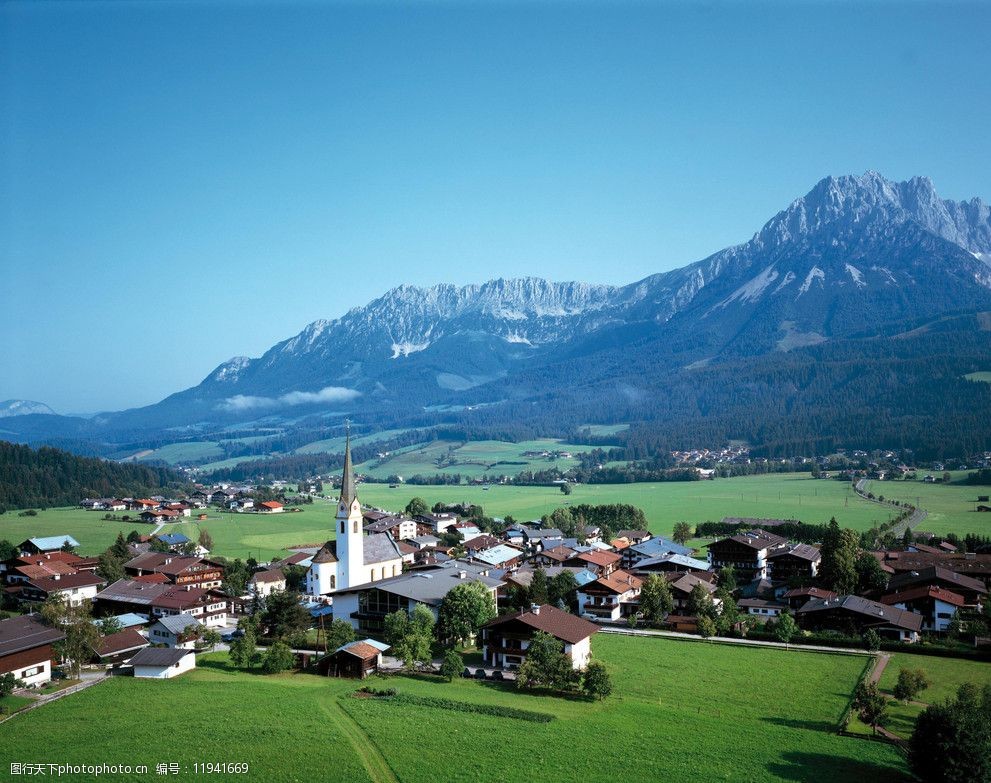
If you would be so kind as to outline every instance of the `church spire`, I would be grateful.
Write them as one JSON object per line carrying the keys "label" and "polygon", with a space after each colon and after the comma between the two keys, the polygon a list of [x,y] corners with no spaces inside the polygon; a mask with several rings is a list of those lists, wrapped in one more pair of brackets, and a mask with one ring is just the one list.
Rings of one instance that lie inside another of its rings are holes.
{"label": "church spire", "polygon": [[355,498],[356,494],[351,455],[350,444],[350,422],[346,423],[347,428],[346,443],[341,486],[340,501],[345,507],[349,507]]}

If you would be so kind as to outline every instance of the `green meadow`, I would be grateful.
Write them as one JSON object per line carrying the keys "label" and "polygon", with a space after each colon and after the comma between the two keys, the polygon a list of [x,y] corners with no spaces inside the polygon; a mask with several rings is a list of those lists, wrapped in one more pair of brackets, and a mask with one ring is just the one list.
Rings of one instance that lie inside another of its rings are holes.
{"label": "green meadow", "polygon": [[[429,678],[372,678],[370,685],[483,705],[504,705],[550,714],[555,719],[545,724],[382,700],[353,699],[358,683],[303,674],[268,676],[231,671],[223,653],[200,658],[197,670],[172,681],[113,680],[0,724],[0,769],[11,761],[147,764],[178,763],[188,776],[195,762],[247,762],[248,775],[210,775],[212,780],[299,781],[505,781],[509,783],[600,781],[622,774],[630,780],[809,781],[827,783],[869,779],[877,783],[907,780],[903,758],[892,746],[837,735],[834,731],[867,658],[602,635],[593,639],[593,655],[607,664],[615,684],[614,695],[601,702],[521,694],[511,687],[463,680],[446,683]],[[148,776],[107,776],[107,780],[145,780]],[[800,684],[800,698],[785,684]],[[169,716],[164,724],[151,716]]]}
{"label": "green meadow", "polygon": [[[929,512],[928,516],[918,528],[943,535],[952,532],[962,535],[969,533],[991,536],[991,513],[976,511],[979,495],[991,495],[991,486],[971,486],[958,483],[925,483],[921,479],[925,471],[919,471],[920,480],[904,481],[899,480],[882,482],[876,481],[869,482],[868,490],[877,495],[918,504]],[[963,480],[969,471],[953,473],[954,481]]]}

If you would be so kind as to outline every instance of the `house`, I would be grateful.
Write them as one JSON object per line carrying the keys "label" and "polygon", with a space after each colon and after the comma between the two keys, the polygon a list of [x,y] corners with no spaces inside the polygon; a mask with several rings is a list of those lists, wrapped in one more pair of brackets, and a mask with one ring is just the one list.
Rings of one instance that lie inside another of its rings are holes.
{"label": "house", "polygon": [[220,587],[223,580],[223,566],[198,556],[179,555],[171,553],[147,552],[136,557],[124,564],[125,572],[135,578],[153,574],[159,574],[172,584],[210,589]]}
{"label": "house", "polygon": [[977,607],[987,600],[988,590],[982,581],[939,566],[931,566],[920,570],[900,573],[891,578],[887,587],[888,593],[894,594],[924,586],[941,588],[952,592],[964,598],[964,606]]}
{"label": "house", "polygon": [[838,593],[817,587],[802,587],[789,590],[785,592],[780,596],[788,605],[790,609],[796,610],[809,601],[815,599],[833,599],[838,597]]}
{"label": "house", "polygon": [[413,539],[418,535],[417,524],[414,520],[403,516],[383,515],[372,521],[368,521],[368,512],[366,512],[364,529],[366,534],[390,534],[395,541]]}
{"label": "house", "polygon": [[263,501],[257,504],[256,509],[257,513],[284,513],[284,507],[282,503],[275,501]]}
{"label": "house", "polygon": [[433,535],[427,534],[423,534],[407,540],[407,542],[418,550],[433,549],[437,548],[441,541],[440,539]]}
{"label": "house", "polygon": [[201,637],[205,628],[197,619],[187,614],[162,616],[148,630],[148,639],[155,644],[163,644],[172,648],[193,649],[197,640]]}
{"label": "house", "polygon": [[734,567],[739,581],[750,581],[756,579],[762,579],[768,576],[767,569],[769,555],[786,547],[788,543],[786,539],[761,529],[756,529],[737,534],[711,543],[708,548],[708,559],[715,570],[730,566]]}
{"label": "house", "polygon": [[77,572],[68,574],[57,573],[53,575],[41,578],[30,579],[20,586],[19,599],[24,602],[35,603],[42,603],[50,596],[59,595],[72,606],[79,606],[85,601],[94,599],[99,588],[106,584],[106,580],[92,573],[84,572]]}
{"label": "house", "polygon": [[616,538],[626,539],[630,545],[638,545],[651,538],[652,534],[648,530],[628,529],[622,529],[616,532]]}
{"label": "house", "polygon": [[94,648],[94,654],[91,662],[96,664],[107,665],[126,663],[140,650],[149,646],[150,642],[134,628],[127,628],[116,633],[100,638]]}
{"label": "house", "polygon": [[459,535],[463,543],[464,542],[481,535],[483,531],[474,523],[465,521],[453,525],[450,530]]}
{"label": "house", "polygon": [[340,590],[397,576],[402,572],[403,556],[391,535],[383,533],[365,535],[361,506],[357,495],[350,448],[350,434],[346,441],[340,493],[335,518],[336,538],[325,543],[313,558],[306,580],[306,593],[314,597],[328,596]]}
{"label": "house", "polygon": [[713,596],[718,589],[714,582],[705,580],[692,573],[673,572],[664,575],[669,581],[673,597],[675,614],[688,614],[688,606],[692,592],[696,585],[701,584],[703,589],[712,597],[714,603],[718,605],[721,601]]}
{"label": "house", "polygon": [[133,667],[135,677],[146,678],[166,679],[178,676],[185,672],[195,668],[195,655],[191,650],[171,648],[158,648],[148,647],[134,654],[130,662]]}
{"label": "house", "polygon": [[621,561],[621,556],[617,553],[609,551],[594,550],[585,552],[579,552],[565,562],[564,565],[583,568],[587,569],[601,576],[607,576],[617,570]]}
{"label": "house", "polygon": [[436,535],[440,535],[449,529],[458,524],[460,520],[455,514],[446,512],[440,513],[433,513],[418,515],[416,519],[430,528]]}
{"label": "house", "polygon": [[640,578],[624,571],[618,570],[584,585],[577,590],[578,615],[602,622],[616,622],[636,613],[642,582]]}
{"label": "house", "polygon": [[819,548],[803,543],[789,545],[770,552],[767,557],[768,577],[774,580],[787,581],[794,579],[810,580],[816,577],[821,559]]}
{"label": "house", "polygon": [[488,549],[490,549],[503,543],[499,538],[486,534],[474,538],[464,542],[463,547],[467,555],[471,556],[476,553]]}
{"label": "house", "polygon": [[155,619],[173,614],[189,614],[210,627],[227,624],[227,596],[219,591],[134,580],[122,579],[108,586],[97,594],[95,601],[98,610],[105,614],[128,612],[145,615]]}
{"label": "house", "polygon": [[318,672],[325,676],[344,677],[362,679],[377,672],[381,664],[382,653],[389,649],[388,645],[370,638],[351,642],[340,647],[320,660],[317,664]]}
{"label": "house", "polygon": [[54,656],[53,645],[65,638],[63,632],[45,625],[37,615],[24,615],[0,621],[0,675],[10,673],[30,687],[48,682],[51,678],[52,664]]}
{"label": "house", "polygon": [[115,621],[117,625],[123,629],[127,629],[132,628],[136,629],[144,627],[149,621],[148,616],[134,613],[126,613],[124,614],[107,616],[93,620],[94,624],[101,626],[105,620],[111,620]]}
{"label": "house", "polygon": [[188,545],[192,545],[192,540],[180,533],[165,533],[163,534],[158,534],[155,538],[167,546],[171,552],[176,552],[181,550]]}
{"label": "house", "polygon": [[285,575],[282,569],[276,568],[257,572],[252,575],[247,584],[247,591],[254,596],[265,598],[273,592],[280,592],[285,590],[287,584]]}
{"label": "house", "polygon": [[33,555],[58,552],[66,548],[79,548],[79,543],[74,538],[68,535],[59,535],[55,536],[30,538],[23,542],[18,546],[18,550],[21,555]]}
{"label": "house", "polygon": [[671,554],[690,556],[695,552],[692,548],[684,546],[663,537],[652,537],[640,543],[632,545],[623,549],[621,555],[623,568],[628,570],[636,565],[641,560],[660,557]]}
{"label": "house", "polygon": [[556,566],[561,565],[566,562],[577,554],[576,550],[562,544],[544,550],[534,555],[530,561],[533,565],[548,566]]}
{"label": "house", "polygon": [[483,660],[487,666],[510,669],[518,668],[525,659],[527,649],[535,633],[541,631],[549,634],[563,643],[565,653],[571,660],[574,669],[585,669],[591,657],[591,636],[600,630],[596,624],[549,605],[542,605],[499,617],[485,624],[482,629]]}
{"label": "house", "polygon": [[801,628],[814,631],[828,630],[858,636],[870,629],[887,638],[909,643],[918,641],[923,622],[923,615],[852,595],[840,596],[834,599],[813,599],[796,611],[796,618]]}
{"label": "house", "polygon": [[756,617],[760,620],[765,622],[770,619],[779,617],[782,613],[787,611],[788,607],[786,603],[758,598],[745,598],[738,601],[738,608],[750,615]]}
{"label": "house", "polygon": [[160,504],[158,501],[151,499],[132,499],[127,504],[129,510],[144,511],[157,510]]}
{"label": "house", "polygon": [[441,565],[405,573],[396,577],[343,589],[335,593],[333,599],[334,619],[346,619],[359,632],[379,637],[383,633],[385,617],[390,613],[401,610],[411,614],[418,604],[426,606],[437,616],[442,601],[451,590],[467,581],[478,581],[486,588],[495,606],[497,598],[497,589],[503,585],[503,581],[469,570],[471,567],[453,560]]}
{"label": "house", "polygon": [[564,535],[559,529],[553,528],[523,528],[523,533],[527,547],[533,551],[538,551],[558,545],[563,541]]}
{"label": "house", "polygon": [[879,599],[881,603],[918,613],[923,617],[922,630],[940,633],[947,631],[954,613],[965,606],[965,600],[963,596],[950,590],[932,585],[920,585],[916,587],[885,595]]}
{"label": "house", "polygon": [[[509,588],[513,586],[526,588],[530,587],[535,569],[525,566],[506,573],[500,577],[506,585],[499,593],[499,598],[505,598],[509,593]],[[569,572],[574,576],[577,587],[579,588],[598,579],[598,575],[581,568],[552,566],[543,569],[547,579],[551,579],[563,572]]]}
{"label": "house", "polygon": [[151,509],[144,510],[138,515],[142,522],[153,524],[163,524],[173,522],[179,518],[179,513],[171,510],[158,510]]}

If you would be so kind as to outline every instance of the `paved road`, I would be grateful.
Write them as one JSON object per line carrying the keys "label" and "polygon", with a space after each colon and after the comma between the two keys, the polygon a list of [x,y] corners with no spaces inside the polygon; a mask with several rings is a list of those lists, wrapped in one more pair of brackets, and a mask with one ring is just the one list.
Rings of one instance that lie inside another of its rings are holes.
{"label": "paved road", "polygon": [[[914,529],[927,518],[928,513],[925,509],[917,508],[909,517],[896,525],[892,529],[892,533],[897,537],[902,536],[907,528]],[[855,486],[855,490],[859,496],[868,501],[877,503],[893,510],[899,508],[888,503],[877,499],[867,497],[868,490],[870,479],[860,479]]]}

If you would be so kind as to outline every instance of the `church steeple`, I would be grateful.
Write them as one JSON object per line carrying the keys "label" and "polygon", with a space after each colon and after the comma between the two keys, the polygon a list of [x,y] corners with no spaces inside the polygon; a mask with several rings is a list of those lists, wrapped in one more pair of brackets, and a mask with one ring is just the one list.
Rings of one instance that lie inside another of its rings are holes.
{"label": "church steeple", "polygon": [[348,423],[347,428],[346,444],[341,485],[340,502],[345,508],[349,509],[356,496],[356,492],[353,471],[350,447],[350,426]]}

